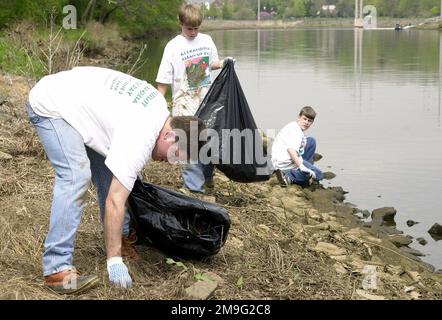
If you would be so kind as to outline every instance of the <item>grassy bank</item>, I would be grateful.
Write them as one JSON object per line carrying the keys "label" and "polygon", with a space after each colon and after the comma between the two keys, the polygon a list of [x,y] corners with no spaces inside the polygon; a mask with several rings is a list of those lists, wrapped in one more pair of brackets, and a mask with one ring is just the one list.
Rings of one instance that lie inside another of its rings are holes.
{"label": "grassy bank", "polygon": [[[170,264],[169,257],[156,249],[142,245],[136,246],[141,256],[141,261],[128,261],[128,266],[134,281],[133,289],[126,291],[117,290],[108,284],[105,266],[105,250],[95,190],[89,189],[86,209],[78,232],[74,262],[78,269],[85,274],[97,274],[100,279],[100,286],[78,297],[84,299],[352,299],[442,299],[442,274],[433,272],[432,268],[400,250],[389,236],[382,236],[373,229],[365,227],[353,214],[354,210],[344,204],[344,192],[339,188],[324,188],[320,186],[305,188],[294,186],[282,189],[274,178],[262,183],[244,184],[232,182],[217,171],[215,178],[216,186],[212,193],[204,198],[226,208],[230,214],[232,225],[226,244],[216,256],[203,261],[182,261],[183,265]],[[0,77],[0,90],[3,94],[0,110],[0,243],[0,299],[66,299],[43,288],[41,262],[44,241],[48,227],[54,174],[35,132],[26,117],[25,104],[31,80],[3,73]],[[165,164],[150,163],[142,173],[147,181],[178,191],[182,184],[178,167]],[[367,266],[376,271],[376,286],[368,288],[364,284],[367,278]],[[187,289],[197,284],[208,289],[204,296],[196,296]],[[208,282],[207,276],[216,283]]]}
{"label": "grassy bank", "polygon": [[88,23],[84,29],[72,29],[66,30],[58,26],[51,28],[36,28],[31,23],[23,21],[5,30],[0,38],[0,67],[3,72],[19,75],[34,79],[38,79],[45,75],[72,68],[77,65],[97,65],[123,68],[127,65],[127,72],[130,68],[130,62],[135,60],[131,54],[136,51],[136,46],[129,41],[124,40],[117,25],[108,24],[104,26],[98,23]]}

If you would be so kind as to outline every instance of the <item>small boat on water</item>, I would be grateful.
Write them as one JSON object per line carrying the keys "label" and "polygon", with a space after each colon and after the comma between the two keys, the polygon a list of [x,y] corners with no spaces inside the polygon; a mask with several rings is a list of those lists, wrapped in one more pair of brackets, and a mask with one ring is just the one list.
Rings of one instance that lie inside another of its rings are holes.
{"label": "small boat on water", "polygon": [[396,25],[394,29],[396,31],[411,29],[416,27],[415,25],[409,24],[405,26],[404,26],[397,24]]}

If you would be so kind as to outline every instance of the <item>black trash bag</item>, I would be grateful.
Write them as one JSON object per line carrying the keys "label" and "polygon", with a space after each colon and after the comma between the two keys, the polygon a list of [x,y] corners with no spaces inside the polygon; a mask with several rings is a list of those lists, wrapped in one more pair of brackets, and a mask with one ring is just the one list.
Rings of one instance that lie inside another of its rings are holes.
{"label": "black trash bag", "polygon": [[230,226],[230,219],[227,210],[214,204],[190,197],[137,179],[128,200],[132,223],[136,230],[139,242],[147,244],[175,257],[200,259],[216,254],[225,243]]}
{"label": "black trash bag", "polygon": [[[224,67],[211,86],[195,115],[204,121],[207,127],[215,130],[218,134],[219,142],[219,146],[218,150],[212,150],[211,156],[217,158],[217,162],[213,162],[216,167],[232,180],[239,182],[248,182],[267,181],[271,176],[273,171],[264,146],[261,134],[257,127],[240,84],[239,80],[235,72],[233,62],[229,61]],[[234,139],[231,137],[224,137],[222,133],[222,129],[237,129],[241,132],[251,133],[242,135],[240,145],[236,144],[234,149]]]}

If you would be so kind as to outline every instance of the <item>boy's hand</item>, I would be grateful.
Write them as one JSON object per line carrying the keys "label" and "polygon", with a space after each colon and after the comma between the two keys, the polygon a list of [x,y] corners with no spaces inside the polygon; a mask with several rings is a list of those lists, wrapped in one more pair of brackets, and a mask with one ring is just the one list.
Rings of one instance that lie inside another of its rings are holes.
{"label": "boy's hand", "polygon": [[314,178],[312,179],[316,179],[316,175],[315,175],[314,171],[313,171],[310,169],[304,166],[306,165],[302,164],[301,165],[299,168],[300,170],[301,171],[308,174]]}
{"label": "boy's hand", "polygon": [[235,59],[232,57],[227,57],[223,59],[222,67],[224,67],[228,61],[232,61],[234,65],[236,63],[236,59]]}

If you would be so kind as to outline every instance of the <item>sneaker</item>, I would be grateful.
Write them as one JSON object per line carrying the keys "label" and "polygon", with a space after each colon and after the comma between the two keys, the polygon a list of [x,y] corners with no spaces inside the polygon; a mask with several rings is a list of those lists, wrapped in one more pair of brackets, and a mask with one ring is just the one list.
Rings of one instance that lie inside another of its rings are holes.
{"label": "sneaker", "polygon": [[44,286],[49,289],[59,294],[79,294],[84,292],[94,287],[98,284],[98,276],[81,276],[75,268],[71,268],[48,276],[45,276],[44,281]]}
{"label": "sneaker", "polygon": [[310,174],[309,177],[307,185],[310,186],[312,185],[314,181],[313,177],[314,176]]}
{"label": "sneaker", "polygon": [[122,257],[130,258],[136,261],[140,260],[140,257],[136,249],[133,244],[133,241],[132,244],[128,237],[122,236],[122,238],[121,253]]}
{"label": "sneaker", "polygon": [[215,185],[213,180],[206,180],[205,183],[205,188],[208,189],[212,189],[216,186]]}
{"label": "sneaker", "polygon": [[281,170],[277,169],[276,171],[276,175],[279,182],[281,186],[282,187],[286,187],[290,184],[289,183],[283,172]]}

